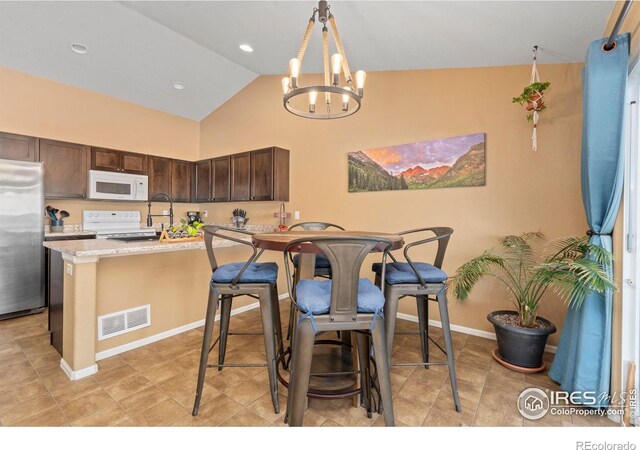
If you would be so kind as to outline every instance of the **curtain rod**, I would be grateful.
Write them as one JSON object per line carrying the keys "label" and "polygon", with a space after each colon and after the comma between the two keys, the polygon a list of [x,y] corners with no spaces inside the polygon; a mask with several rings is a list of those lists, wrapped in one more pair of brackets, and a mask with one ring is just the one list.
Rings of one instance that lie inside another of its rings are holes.
{"label": "curtain rod", "polygon": [[618,17],[614,26],[611,34],[608,40],[603,47],[603,50],[607,51],[611,51],[615,46],[615,38],[618,34],[621,27],[625,19],[633,1],[634,0],[626,0]]}

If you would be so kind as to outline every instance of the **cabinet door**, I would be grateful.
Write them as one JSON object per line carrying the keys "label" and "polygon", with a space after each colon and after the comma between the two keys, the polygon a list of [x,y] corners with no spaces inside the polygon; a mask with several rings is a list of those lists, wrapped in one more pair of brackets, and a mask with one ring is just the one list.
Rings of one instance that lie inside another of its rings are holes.
{"label": "cabinet door", "polygon": [[194,177],[193,184],[194,190],[193,194],[194,198],[193,202],[209,202],[212,200],[211,189],[211,160],[205,160],[194,163]]}
{"label": "cabinet door", "polygon": [[140,154],[125,152],[121,152],[121,165],[122,172],[134,174],[147,175],[147,156]]}
{"label": "cabinet door", "polygon": [[274,195],[273,184],[273,170],[274,156],[272,148],[251,151],[251,161],[250,165],[251,179],[251,200],[257,201],[266,200],[273,200]]}
{"label": "cabinet door", "polygon": [[230,156],[225,156],[212,159],[213,186],[212,199],[215,202],[226,202],[230,201]]}
{"label": "cabinet door", "polygon": [[191,202],[191,172],[192,164],[186,161],[172,160],[171,163],[171,194],[175,202],[182,202],[187,203]]}
{"label": "cabinet door", "polygon": [[149,199],[156,193],[165,193],[171,196],[172,195],[171,190],[171,159],[153,156],[149,158],[148,177],[149,187],[148,189]]}
{"label": "cabinet door", "polygon": [[91,149],[91,169],[104,171],[121,172],[122,163],[121,165],[122,152],[115,150],[93,147]]}
{"label": "cabinet door", "polygon": [[231,155],[231,201],[245,201],[250,200],[250,169],[251,161],[250,152]]}
{"label": "cabinet door", "polygon": [[36,161],[36,138],[32,137],[0,132],[0,159],[27,161]]}
{"label": "cabinet door", "polygon": [[85,198],[86,194],[88,171],[89,148],[83,145],[42,139],[39,146],[39,159],[44,165],[44,185],[45,197],[52,198]]}
{"label": "cabinet door", "polygon": [[289,201],[289,176],[290,172],[289,151],[285,149],[274,147],[273,150],[274,159],[273,166],[273,190],[274,188],[273,200],[280,201]]}

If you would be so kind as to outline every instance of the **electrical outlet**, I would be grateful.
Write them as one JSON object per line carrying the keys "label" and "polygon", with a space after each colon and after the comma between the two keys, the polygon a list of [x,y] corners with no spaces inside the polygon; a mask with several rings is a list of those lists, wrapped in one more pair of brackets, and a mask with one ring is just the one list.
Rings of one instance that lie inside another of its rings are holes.
{"label": "electrical outlet", "polygon": [[202,212],[202,216],[203,218],[207,218],[208,216],[208,210],[207,212],[206,210]]}
{"label": "electrical outlet", "polygon": [[67,263],[66,266],[66,273],[71,276],[73,276],[73,265],[69,263]]}
{"label": "electrical outlet", "polygon": [[299,218],[300,220],[300,213],[299,211],[295,211],[294,214],[294,219],[298,220]]}

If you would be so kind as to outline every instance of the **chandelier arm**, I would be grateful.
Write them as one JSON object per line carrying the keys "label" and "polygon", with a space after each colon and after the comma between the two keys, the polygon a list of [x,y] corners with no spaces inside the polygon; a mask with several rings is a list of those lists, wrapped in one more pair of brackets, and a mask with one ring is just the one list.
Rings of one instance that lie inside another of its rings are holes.
{"label": "chandelier arm", "polygon": [[297,58],[301,64],[309,41],[311,36],[311,33],[315,23],[315,9],[314,13],[310,19],[308,24],[304,35],[303,40],[300,46]]}
{"label": "chandelier arm", "polygon": [[[329,50],[328,31],[325,25],[322,30],[322,38],[323,56],[324,78],[324,84],[330,87],[329,59]],[[325,101],[328,106],[331,100],[330,93],[326,91],[325,96]]]}
{"label": "chandelier arm", "polygon": [[342,57],[342,67],[345,79],[350,87],[353,88],[353,86],[351,74],[347,59],[337,27],[333,14],[329,14],[329,23],[333,34],[337,49],[339,53]]}

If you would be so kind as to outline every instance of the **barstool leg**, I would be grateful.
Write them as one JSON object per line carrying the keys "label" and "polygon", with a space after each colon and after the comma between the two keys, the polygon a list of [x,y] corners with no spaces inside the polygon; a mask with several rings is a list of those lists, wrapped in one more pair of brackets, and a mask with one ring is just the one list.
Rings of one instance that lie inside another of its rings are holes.
{"label": "barstool leg", "polygon": [[[290,298],[290,304],[289,317],[287,331],[287,336],[286,338],[289,342],[294,332],[294,323],[296,314],[295,308],[293,302]],[[295,268],[293,278],[293,288],[295,289],[299,280],[299,268]]]}
{"label": "barstool leg", "polygon": [[399,297],[396,293],[392,285],[385,284],[385,302],[384,311],[385,319],[387,351],[386,352],[389,360],[388,363],[391,367],[391,356],[396,323],[396,318],[398,309]]}
{"label": "barstool leg", "polygon": [[[429,363],[428,336],[428,300],[427,296],[416,296],[416,300],[418,316],[420,335],[420,341],[422,354],[422,358],[424,363]],[[425,365],[424,368],[428,369],[429,366]]]}
{"label": "barstool leg", "polygon": [[455,407],[457,412],[461,412],[461,407],[458,394],[457,383],[455,368],[453,348],[448,313],[448,309],[445,288],[443,287],[437,295],[437,298],[444,337],[446,353],[447,353],[447,362]]}
{"label": "barstool leg", "polygon": [[293,356],[289,386],[288,413],[288,422],[289,426],[302,426],[304,414],[307,402],[307,396],[311,367],[315,337],[315,333],[309,320],[305,320],[296,326],[295,341],[295,346],[293,349]]}
{"label": "barstool leg", "polygon": [[284,349],[282,329],[281,319],[280,314],[278,293],[277,284],[274,284],[272,291],[272,308],[273,320],[275,329],[276,341],[276,365],[279,357],[284,353]]}
{"label": "barstool leg", "polygon": [[205,323],[199,368],[196,395],[192,415],[197,417],[204,384],[212,336],[215,320],[218,297],[213,289],[210,287]]}
{"label": "barstool leg", "polygon": [[270,391],[275,414],[280,412],[277,384],[276,365],[276,348],[274,327],[274,323],[277,319],[273,315],[273,289],[270,287],[259,293],[259,302],[260,306],[266,357],[270,386]]}
{"label": "barstool leg", "polygon": [[358,345],[357,351],[360,369],[361,402],[361,403],[366,410],[368,419],[372,417],[370,371],[369,354],[370,356],[369,339],[369,335],[362,333],[356,333],[357,347]]}
{"label": "barstool leg", "polygon": [[[230,315],[232,307],[232,295],[223,295],[221,299],[220,329],[219,352],[218,364],[223,366],[225,358],[227,343],[228,333],[230,321]],[[223,367],[218,367],[218,371],[222,371]]]}
{"label": "barstool leg", "polygon": [[389,358],[387,354],[387,339],[385,339],[385,320],[382,318],[378,318],[372,333],[373,346],[374,350],[374,355],[377,367],[377,372],[379,383],[381,400],[385,422],[385,426],[390,427],[395,425],[394,413],[393,409]]}

